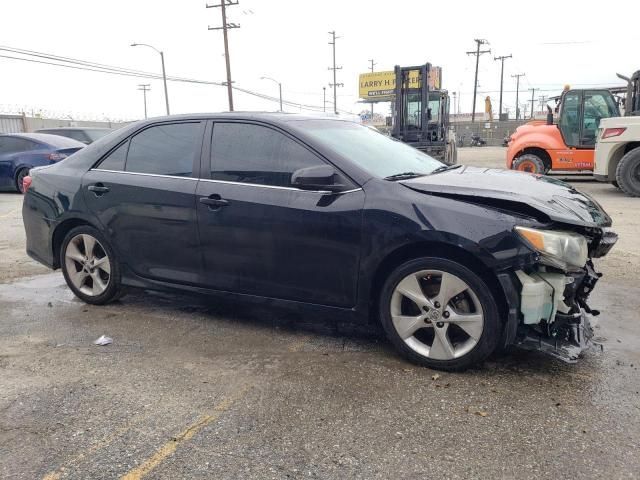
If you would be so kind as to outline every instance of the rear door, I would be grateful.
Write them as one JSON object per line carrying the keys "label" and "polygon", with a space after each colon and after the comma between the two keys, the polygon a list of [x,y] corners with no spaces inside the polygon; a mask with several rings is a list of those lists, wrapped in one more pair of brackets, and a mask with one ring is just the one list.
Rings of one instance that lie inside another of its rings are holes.
{"label": "rear door", "polygon": [[[328,163],[324,159],[284,132],[271,126],[245,122],[216,122],[213,128],[211,148],[206,164],[210,174],[207,180],[204,173],[197,189],[199,229],[205,267],[205,279],[208,286],[216,289],[277,298],[351,308],[355,303],[361,240],[361,226],[364,192],[344,176],[340,181],[351,186],[350,191],[338,194],[297,189],[291,186],[291,175],[296,169]],[[219,205],[210,205],[212,199],[217,200]]]}
{"label": "rear door", "polygon": [[89,208],[99,219],[123,263],[138,275],[158,280],[197,285],[201,279],[201,264],[199,251],[195,205],[195,196],[204,127],[204,121],[158,123],[142,130],[115,148],[94,168],[83,176],[83,193]]}

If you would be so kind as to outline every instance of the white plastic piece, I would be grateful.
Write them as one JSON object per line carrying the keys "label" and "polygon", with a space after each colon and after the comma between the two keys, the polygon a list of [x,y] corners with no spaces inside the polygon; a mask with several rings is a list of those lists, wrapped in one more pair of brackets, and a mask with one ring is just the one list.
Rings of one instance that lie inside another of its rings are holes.
{"label": "white plastic piece", "polygon": [[516,274],[522,285],[521,298],[521,304],[520,308],[523,315],[525,324],[538,324],[543,319],[549,321],[553,321],[554,307],[554,290],[550,285],[538,276],[534,277],[528,275],[522,271],[516,271]]}

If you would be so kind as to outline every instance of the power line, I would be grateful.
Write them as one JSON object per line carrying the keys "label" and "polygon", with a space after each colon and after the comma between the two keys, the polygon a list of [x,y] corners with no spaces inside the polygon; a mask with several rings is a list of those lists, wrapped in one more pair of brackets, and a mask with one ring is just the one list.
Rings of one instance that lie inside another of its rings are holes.
{"label": "power line", "polygon": [[469,55],[475,55],[476,57],[475,77],[474,84],[473,106],[472,109],[472,122],[475,122],[475,117],[476,101],[478,82],[478,73],[479,59],[481,54],[487,53],[491,53],[491,49],[481,51],[480,48],[482,44],[488,44],[488,41],[483,39],[474,39],[477,45],[476,51],[466,52],[468,56]]}
{"label": "power line", "polygon": [[208,30],[223,30],[223,36],[225,53],[226,75],[226,83],[228,95],[229,111],[233,111],[233,90],[231,76],[230,59],[228,43],[228,29],[240,28],[240,24],[231,23],[227,23],[226,12],[226,7],[231,6],[238,5],[238,0],[235,1],[231,0],[221,0],[221,4],[211,5],[207,4],[205,8],[221,8],[222,26],[220,27],[208,27]]}
{"label": "power line", "polygon": [[[19,54],[24,56],[4,55],[0,54],[0,58],[65,68],[76,70],[87,71],[129,77],[148,79],[161,80],[162,75],[149,72],[136,70],[66,57],[40,52],[32,51],[4,46],[0,46],[0,51],[6,51]],[[225,83],[183,77],[171,76],[167,76],[168,81],[205,85],[225,86]],[[236,86],[232,86],[234,90],[266,100],[275,102],[279,102],[278,98]],[[324,111],[322,106],[313,105],[289,101],[282,101],[286,105],[301,108],[307,110],[319,112]],[[346,110],[336,109],[342,113],[354,114],[353,112]],[[32,56],[37,58],[23,58],[26,56]]]}

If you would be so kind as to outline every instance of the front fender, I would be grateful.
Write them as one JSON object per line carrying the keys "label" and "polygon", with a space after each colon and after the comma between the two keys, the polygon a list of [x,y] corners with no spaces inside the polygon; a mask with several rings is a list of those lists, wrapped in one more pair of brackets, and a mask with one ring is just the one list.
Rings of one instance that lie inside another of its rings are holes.
{"label": "front fender", "polygon": [[549,151],[562,149],[566,147],[557,125],[546,125],[535,124],[531,125],[525,125],[518,127],[512,136],[507,151],[507,168],[510,168],[513,161],[521,152],[528,148],[537,148]]}

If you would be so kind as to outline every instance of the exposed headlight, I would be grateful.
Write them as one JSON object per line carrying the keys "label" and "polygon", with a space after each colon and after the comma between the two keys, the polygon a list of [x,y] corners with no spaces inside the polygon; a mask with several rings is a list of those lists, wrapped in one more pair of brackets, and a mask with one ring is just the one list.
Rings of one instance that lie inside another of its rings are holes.
{"label": "exposed headlight", "polygon": [[586,238],[582,235],[572,232],[545,230],[540,230],[531,228],[516,226],[515,230],[530,246],[541,254],[542,263],[566,270],[583,268],[588,259],[588,243]]}

